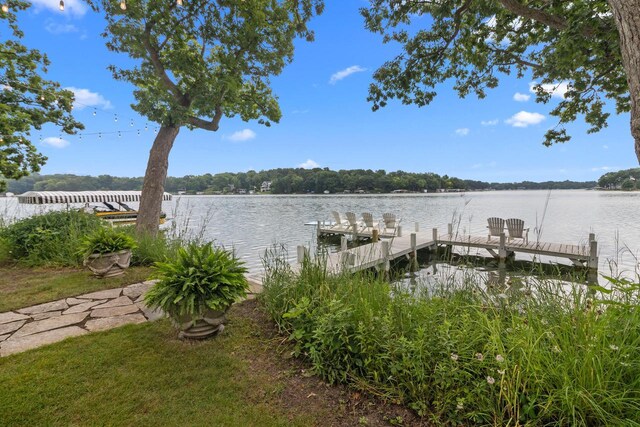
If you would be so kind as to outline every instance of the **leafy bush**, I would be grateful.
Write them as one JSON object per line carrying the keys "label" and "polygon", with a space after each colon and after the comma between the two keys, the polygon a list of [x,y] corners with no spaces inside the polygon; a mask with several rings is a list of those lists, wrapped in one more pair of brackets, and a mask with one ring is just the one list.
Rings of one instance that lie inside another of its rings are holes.
{"label": "leafy bush", "polygon": [[247,271],[242,261],[235,258],[231,252],[220,248],[213,248],[211,243],[200,245],[192,243],[185,247],[178,249],[176,259],[172,261],[155,263],[156,272],[155,276],[160,279],[146,295],[145,302],[149,307],[160,308],[169,314],[175,316],[189,315],[194,316],[202,315],[208,308],[215,311],[225,309],[238,300],[246,296],[248,284],[244,275]]}
{"label": "leafy bush", "polygon": [[317,373],[330,382],[348,383],[404,403],[421,414],[451,425],[635,425],[640,421],[640,314],[638,308],[640,284],[612,280],[610,288],[576,288],[568,291],[566,285],[543,280],[531,288],[513,286],[508,294],[488,291],[480,277],[469,276],[463,283],[429,286],[415,292],[368,275],[329,276],[318,264],[306,263],[298,274],[277,264],[276,270],[267,269],[261,301],[284,333],[288,334],[296,353],[307,358]]}
{"label": "leafy bush", "polygon": [[119,252],[125,250],[130,250],[136,247],[136,241],[129,234],[111,227],[103,227],[98,229],[83,239],[80,248],[81,253],[86,257],[94,253],[103,254]]}
{"label": "leafy bush", "polygon": [[11,256],[16,260],[32,266],[45,265],[76,266],[81,265],[82,259],[79,249],[83,238],[94,231],[104,227],[103,221],[93,215],[78,211],[70,210],[66,211],[57,211],[35,216],[18,221],[0,230],[0,237],[6,241],[11,251]]}

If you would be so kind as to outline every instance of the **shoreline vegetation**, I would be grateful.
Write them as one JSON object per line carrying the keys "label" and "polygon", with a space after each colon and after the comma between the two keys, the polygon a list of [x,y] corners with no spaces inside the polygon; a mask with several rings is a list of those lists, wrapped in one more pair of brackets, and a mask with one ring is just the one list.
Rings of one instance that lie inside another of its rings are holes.
{"label": "shoreline vegetation", "polygon": [[[432,173],[415,173],[400,171],[391,172],[359,169],[333,171],[326,168],[305,169],[299,168],[288,168],[249,172],[194,175],[167,178],[164,190],[176,194],[329,194],[454,192],[503,190],[593,189],[599,186],[597,181],[576,182],[567,180],[559,181],[502,183],[468,180]],[[116,177],[108,175],[84,176],[69,174],[39,175],[35,174],[21,179],[8,181],[8,193],[19,194],[29,191],[88,191],[111,190],[141,190],[143,177]],[[614,180],[608,180],[605,187],[612,188],[621,185]],[[640,168],[637,176],[640,180]]]}

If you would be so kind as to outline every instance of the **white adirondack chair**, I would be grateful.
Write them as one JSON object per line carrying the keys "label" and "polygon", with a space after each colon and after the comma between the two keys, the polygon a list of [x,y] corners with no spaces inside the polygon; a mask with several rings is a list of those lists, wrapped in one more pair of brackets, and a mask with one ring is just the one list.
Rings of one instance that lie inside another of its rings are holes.
{"label": "white adirondack chair", "polygon": [[331,211],[332,215],[334,219],[335,224],[334,224],[333,228],[340,229],[349,226],[349,222],[346,220],[342,220],[339,213],[336,211]]}
{"label": "white adirondack chair", "polygon": [[352,232],[356,233],[360,231],[360,225],[357,220],[355,213],[351,212],[346,212],[346,217],[350,228]]}
{"label": "white adirondack chair", "polygon": [[504,232],[505,220],[501,218],[495,217],[491,217],[487,219],[488,223],[487,227],[489,230],[488,241],[493,237],[498,237]]}
{"label": "white adirondack chair", "polygon": [[386,233],[391,233],[395,234],[396,230],[396,215],[392,213],[383,213],[384,231]]}
{"label": "white adirondack chair", "polygon": [[522,219],[512,218],[508,218],[506,222],[508,233],[508,240],[510,241],[514,239],[522,239],[526,245],[528,243],[528,236],[529,228],[524,228],[524,222]]}

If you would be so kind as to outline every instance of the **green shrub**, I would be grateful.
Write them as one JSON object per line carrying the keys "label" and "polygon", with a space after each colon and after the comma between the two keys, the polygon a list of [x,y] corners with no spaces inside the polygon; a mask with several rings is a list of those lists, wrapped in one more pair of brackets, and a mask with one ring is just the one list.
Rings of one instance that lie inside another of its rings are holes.
{"label": "green shrub", "polygon": [[82,259],[79,249],[83,238],[94,231],[104,227],[103,221],[93,215],[78,211],[68,210],[51,212],[35,216],[18,221],[0,230],[0,237],[8,243],[13,259],[34,266],[46,265],[75,266],[81,265]]}
{"label": "green shrub", "polygon": [[184,243],[178,239],[170,239],[161,231],[155,236],[148,234],[141,234],[136,233],[135,226],[129,226],[120,228],[136,240],[137,248],[132,252],[131,265],[144,266],[148,266],[152,265],[156,262],[163,262],[175,258],[178,250]]}
{"label": "green shrub", "polygon": [[640,421],[640,311],[638,307],[640,284],[612,280],[612,290],[601,288],[569,288],[565,284],[542,280],[532,288],[513,289],[506,294],[488,291],[480,277],[470,275],[461,283],[453,283],[444,277],[442,285],[435,284],[413,292],[399,285],[392,285],[370,275],[329,276],[320,265],[306,262],[297,274],[279,264],[271,271],[268,263],[261,301],[284,333],[288,334],[296,353],[307,358],[317,373],[328,381],[346,383],[404,403],[421,414],[448,425],[637,425]]}
{"label": "green shrub", "polygon": [[11,247],[9,242],[7,238],[0,236],[0,265],[2,265],[8,263],[12,260]]}
{"label": "green shrub", "polygon": [[186,315],[195,316],[202,315],[208,308],[215,311],[224,310],[236,301],[246,296],[248,284],[244,275],[247,271],[241,260],[235,258],[231,252],[220,248],[213,248],[211,243],[200,245],[192,243],[186,247],[178,249],[176,260],[155,263],[156,272],[155,276],[160,279],[145,296],[145,303],[150,307],[159,308],[171,315],[181,316]]}
{"label": "green shrub", "polygon": [[133,250],[137,245],[133,237],[123,231],[110,227],[103,227],[96,230],[82,240],[80,247],[80,251],[83,256],[86,257],[94,253],[103,254],[119,252],[125,250]]}

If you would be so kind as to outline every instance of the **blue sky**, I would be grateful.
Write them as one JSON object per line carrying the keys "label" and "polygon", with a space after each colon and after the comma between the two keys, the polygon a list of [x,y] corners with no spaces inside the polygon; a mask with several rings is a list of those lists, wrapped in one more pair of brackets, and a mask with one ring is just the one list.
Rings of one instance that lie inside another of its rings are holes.
{"label": "blue sky", "polygon": [[[627,114],[611,117],[608,129],[589,136],[582,121],[568,127],[573,139],[570,143],[546,148],[541,143],[545,131],[557,123],[548,114],[553,105],[536,104],[530,89],[531,79],[503,78],[499,87],[482,100],[471,97],[460,100],[449,84],[439,87],[435,101],[426,107],[407,106],[394,102],[374,113],[366,100],[368,87],[376,68],[399,52],[399,45],[382,45],[381,37],[365,30],[358,8],[368,5],[364,0],[326,1],[325,13],[310,23],[316,34],[316,42],[297,41],[294,61],[272,82],[284,115],[280,123],[267,128],[256,123],[224,118],[218,132],[181,130],[170,156],[169,175],[236,172],[284,167],[327,167],[334,170],[357,168],[433,172],[469,179],[503,182],[527,180],[593,180],[607,171],[637,167]],[[78,0],[66,0],[65,12],[58,11],[58,0],[33,0],[34,6],[18,17],[25,34],[25,44],[47,53],[52,63],[48,76],[75,91],[79,103],[73,114],[87,126],[82,136],[60,135],[55,128],[49,127],[33,134],[37,146],[49,159],[41,173],[109,174],[119,176],[143,176],[156,126],[131,110],[133,86],[113,79],[106,66],[130,61],[126,56],[108,52],[100,35],[104,27],[103,17],[91,11]],[[559,90],[554,103],[562,96]]]}

